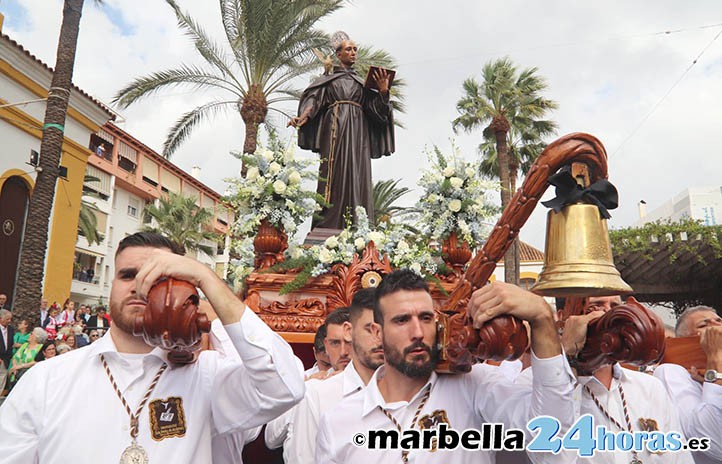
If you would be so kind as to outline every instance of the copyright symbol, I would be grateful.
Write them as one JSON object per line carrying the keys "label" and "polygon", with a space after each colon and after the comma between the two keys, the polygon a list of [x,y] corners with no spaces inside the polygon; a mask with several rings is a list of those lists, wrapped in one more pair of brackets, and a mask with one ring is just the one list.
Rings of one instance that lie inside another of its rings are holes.
{"label": "copyright symbol", "polygon": [[356,446],[360,447],[364,445],[366,441],[366,436],[362,433],[358,433],[353,436],[353,442]]}

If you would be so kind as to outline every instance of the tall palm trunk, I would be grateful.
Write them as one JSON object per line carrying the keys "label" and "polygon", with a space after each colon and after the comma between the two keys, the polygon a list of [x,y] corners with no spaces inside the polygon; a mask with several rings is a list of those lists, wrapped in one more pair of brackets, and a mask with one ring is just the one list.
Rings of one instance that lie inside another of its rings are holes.
{"label": "tall palm trunk", "polygon": [[[513,262],[514,276],[512,281],[506,280],[506,271],[505,274],[505,281],[519,285],[520,264],[519,239],[517,235],[514,240],[512,245],[510,248],[513,254]],[[518,174],[518,166],[513,157],[510,157],[510,194],[511,198],[516,192],[516,182]]]}
{"label": "tall palm trunk", "polygon": [[[499,175],[501,183],[501,197],[502,209],[506,209],[511,200],[511,186],[510,179],[509,146],[507,140],[507,136],[510,126],[508,120],[502,116],[495,116],[490,126],[495,135],[496,141],[497,155],[499,166]],[[504,258],[504,266],[505,282],[514,283],[518,280],[514,257],[514,248],[510,247]]]}
{"label": "tall palm trunk", "polygon": [[[263,92],[262,88],[257,83],[250,86],[245,98],[244,98],[240,107],[240,113],[245,125],[245,135],[243,152],[249,154],[255,152],[257,145],[257,137],[259,124],[264,122],[267,115],[268,109],[267,99]],[[246,166],[242,164],[241,169],[242,178],[246,176]]]}
{"label": "tall palm trunk", "polygon": [[18,320],[25,318],[35,321],[41,299],[51,215],[64,137],[64,128],[71,85],[79,30],[79,26],[84,0],[64,0],[63,17],[56,56],[56,64],[48,96],[41,142],[39,165],[42,169],[38,174],[29,204],[27,219],[21,251],[20,263],[18,271],[19,277],[14,305]]}

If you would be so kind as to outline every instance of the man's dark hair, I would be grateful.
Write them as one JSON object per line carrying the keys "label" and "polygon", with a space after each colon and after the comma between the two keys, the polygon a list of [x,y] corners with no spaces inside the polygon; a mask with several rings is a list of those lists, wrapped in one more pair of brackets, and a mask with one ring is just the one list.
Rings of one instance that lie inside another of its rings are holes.
{"label": "man's dark hair", "polygon": [[352,304],[349,309],[350,311],[350,322],[355,325],[356,323],[363,313],[364,310],[373,310],[376,291],[376,287],[370,287],[358,291],[353,295]]}
{"label": "man's dark hair", "polygon": [[325,322],[317,329],[314,340],[314,347],[317,352],[321,352],[325,353],[325,346],[323,342],[327,334],[327,330]]}
{"label": "man's dark hair", "polygon": [[131,247],[140,247],[163,248],[169,248],[173,253],[181,255],[185,254],[178,244],[165,237],[160,234],[153,232],[138,232],[128,236],[121,240],[116,251],[115,256],[116,257],[125,249]]}
{"label": "man's dark hair", "polygon": [[385,296],[400,291],[414,291],[421,290],[430,293],[427,282],[420,275],[409,269],[399,269],[385,276],[379,285],[376,289],[373,309],[374,311],[374,321],[379,324],[383,325],[383,313],[380,307],[380,299]]}
{"label": "man's dark hair", "polygon": [[341,325],[345,322],[349,322],[350,312],[348,307],[342,307],[335,310],[327,315],[325,321],[326,326],[334,324],[337,325]]}

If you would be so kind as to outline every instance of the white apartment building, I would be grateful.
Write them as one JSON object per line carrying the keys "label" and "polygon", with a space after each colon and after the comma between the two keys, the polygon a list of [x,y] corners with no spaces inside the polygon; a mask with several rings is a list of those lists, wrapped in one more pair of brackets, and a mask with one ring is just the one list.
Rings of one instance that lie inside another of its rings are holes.
{"label": "white apartment building", "polygon": [[640,220],[636,225],[638,226],[650,222],[661,220],[677,221],[684,218],[689,218],[702,221],[703,225],[722,225],[722,187],[694,187],[687,189],[650,212],[646,214],[646,205],[640,201]]}
{"label": "white apartment building", "polygon": [[139,231],[147,223],[142,213],[147,203],[157,201],[164,193],[172,192],[195,198],[198,205],[214,212],[213,230],[224,238],[221,244],[207,242],[215,251],[213,256],[197,253],[192,256],[214,269],[219,276],[225,277],[229,260],[229,239],[227,233],[233,218],[232,213],[220,203],[221,195],[170,162],[115,125],[107,124],[91,137],[89,149],[95,154],[88,159],[87,175],[98,179],[85,181],[83,200],[92,205],[98,224],[97,228],[103,237],[100,244],[89,245],[85,237],[79,234],[75,249],[75,261],[70,297],[75,301],[86,304],[107,304],[114,272],[114,255],[120,241],[125,237]]}

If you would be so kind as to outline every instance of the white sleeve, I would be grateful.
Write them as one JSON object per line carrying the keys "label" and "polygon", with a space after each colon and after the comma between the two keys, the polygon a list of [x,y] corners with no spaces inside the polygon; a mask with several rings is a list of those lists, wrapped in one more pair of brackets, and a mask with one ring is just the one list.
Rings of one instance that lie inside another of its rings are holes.
{"label": "white sleeve", "polygon": [[[576,420],[573,401],[574,377],[564,355],[559,355],[551,358],[539,359],[532,352],[531,359],[531,367],[533,379],[530,386],[527,382],[513,383],[494,367],[482,364],[475,368],[468,380],[476,383],[471,389],[474,393],[474,408],[485,422],[502,422],[508,427],[523,430],[527,436],[527,444],[531,439],[531,435],[526,426],[531,419],[540,416],[552,416],[559,420],[562,435]],[[533,463],[547,463],[576,462],[575,453],[563,453],[556,455],[549,453],[526,453]]]}
{"label": "white sleeve", "polygon": [[44,371],[38,365],[28,370],[5,400],[0,408],[0,446],[3,464],[37,464],[39,459],[39,430],[41,426],[41,420],[46,416],[42,403],[44,392],[43,386],[47,386],[47,376],[43,375]]}
{"label": "white sleeve", "polygon": [[336,461],[333,452],[335,445],[333,439],[334,434],[331,430],[329,420],[329,414],[324,414],[321,418],[318,431],[315,452],[317,464],[341,464],[341,461]]}
{"label": "white sleeve", "polygon": [[264,438],[266,446],[270,449],[276,449],[282,447],[289,432],[289,428],[293,420],[294,415],[299,406],[296,405],[278,417],[267,423],[264,433]]}
{"label": "white sleeve", "polygon": [[305,388],[302,375],[298,370],[295,357],[289,345],[280,336],[275,333],[247,307],[239,322],[224,326],[243,363],[229,362],[219,363],[219,367],[214,373],[211,398],[211,404],[214,424],[219,434],[238,429],[248,429],[268,422],[286,411],[303,398]]}
{"label": "white sleeve", "polygon": [[703,454],[717,460],[722,460],[722,438],[720,430],[722,430],[722,386],[707,382],[700,388],[691,377],[684,367],[673,364],[663,364],[655,369],[654,376],[663,382],[669,396],[674,399],[675,408],[682,430],[687,438],[699,438],[706,437],[710,438],[710,448]]}
{"label": "white sleeve", "polygon": [[316,464],[315,452],[319,423],[319,414],[320,402],[318,390],[319,381],[312,380],[308,382],[306,394],[304,398],[297,407],[293,420],[293,434],[289,443],[290,456],[294,456],[296,464]]}

